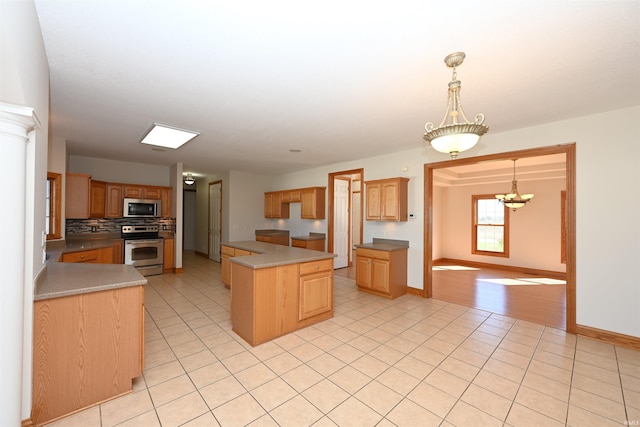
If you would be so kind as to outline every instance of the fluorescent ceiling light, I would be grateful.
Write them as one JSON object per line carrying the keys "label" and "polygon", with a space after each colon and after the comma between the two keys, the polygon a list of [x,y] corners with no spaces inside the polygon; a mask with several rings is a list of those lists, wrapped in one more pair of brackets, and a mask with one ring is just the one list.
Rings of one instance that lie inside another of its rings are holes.
{"label": "fluorescent ceiling light", "polygon": [[168,126],[156,123],[155,122],[151,129],[142,140],[141,143],[169,148],[176,149],[200,134],[197,132],[189,131]]}

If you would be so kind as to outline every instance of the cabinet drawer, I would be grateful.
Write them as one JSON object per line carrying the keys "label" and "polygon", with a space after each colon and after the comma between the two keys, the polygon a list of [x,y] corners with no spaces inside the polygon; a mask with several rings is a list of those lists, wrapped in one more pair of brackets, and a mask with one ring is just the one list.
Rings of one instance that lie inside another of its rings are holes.
{"label": "cabinet drawer", "polygon": [[271,243],[272,241],[271,237],[269,236],[256,235],[256,241],[262,242]]}
{"label": "cabinet drawer", "polygon": [[385,260],[389,260],[390,258],[390,252],[388,251],[375,250],[371,249],[357,248],[356,251],[356,256],[360,256],[364,257],[380,259]]}
{"label": "cabinet drawer", "polygon": [[62,260],[64,262],[87,262],[96,261],[98,258],[98,250],[87,250],[89,251],[84,251],[64,254]]}
{"label": "cabinet drawer", "polygon": [[251,255],[251,252],[249,251],[238,249],[236,247],[235,252],[235,256],[244,256]]}
{"label": "cabinet drawer", "polygon": [[291,242],[291,246],[293,247],[306,248],[307,246],[307,242],[303,240],[296,239],[292,239]]}
{"label": "cabinet drawer", "polygon": [[333,259],[324,260],[302,263],[300,265],[300,275],[303,275],[315,273],[322,271],[332,270],[333,266]]}
{"label": "cabinet drawer", "polygon": [[235,254],[235,249],[231,247],[226,246],[222,246],[221,251],[222,254],[225,255],[234,256]]}

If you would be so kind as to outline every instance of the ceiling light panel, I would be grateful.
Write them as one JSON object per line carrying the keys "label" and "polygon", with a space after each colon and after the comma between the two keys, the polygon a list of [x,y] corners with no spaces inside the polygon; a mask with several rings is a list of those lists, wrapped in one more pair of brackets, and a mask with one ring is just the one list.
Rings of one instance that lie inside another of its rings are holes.
{"label": "ceiling light panel", "polygon": [[141,143],[150,145],[176,149],[183,145],[200,134],[198,132],[190,131],[155,123],[151,129],[142,140]]}

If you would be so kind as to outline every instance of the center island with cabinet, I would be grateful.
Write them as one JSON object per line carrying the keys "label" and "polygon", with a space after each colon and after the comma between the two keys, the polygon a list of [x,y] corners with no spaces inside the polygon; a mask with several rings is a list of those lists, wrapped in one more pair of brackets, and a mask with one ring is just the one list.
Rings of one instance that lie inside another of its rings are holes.
{"label": "center island with cabinet", "polygon": [[225,242],[222,248],[223,254],[232,252],[243,255],[223,258],[223,271],[227,271],[231,294],[231,318],[233,331],[253,346],[266,342],[283,335],[333,317],[334,283],[333,260],[336,254],[253,241]]}

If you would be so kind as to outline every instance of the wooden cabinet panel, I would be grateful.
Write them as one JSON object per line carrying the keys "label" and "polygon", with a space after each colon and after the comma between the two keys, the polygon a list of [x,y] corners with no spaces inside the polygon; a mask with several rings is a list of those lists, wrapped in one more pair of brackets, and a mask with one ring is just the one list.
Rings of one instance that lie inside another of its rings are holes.
{"label": "wooden cabinet panel", "polygon": [[283,193],[281,192],[268,192],[264,194],[264,214],[265,218],[289,218],[289,207],[288,203],[284,203],[282,199]]}
{"label": "wooden cabinet panel", "polygon": [[299,293],[300,297],[298,320],[304,320],[332,310],[333,295],[332,292],[332,273],[326,271],[313,274],[301,275],[300,280],[300,289]]}
{"label": "wooden cabinet panel", "polygon": [[167,187],[161,187],[160,190],[160,198],[162,205],[161,207],[162,211],[162,217],[167,218],[172,218],[172,189]]}
{"label": "wooden cabinet panel", "polygon": [[114,260],[114,251],[112,246],[102,248],[66,253],[61,256],[61,262],[93,263],[112,264]]}
{"label": "wooden cabinet panel", "polygon": [[281,245],[289,246],[289,240],[288,234],[278,234],[266,235],[256,234],[256,241]]}
{"label": "wooden cabinet panel", "polygon": [[142,372],[144,330],[143,319],[143,286],[130,287],[37,301],[34,304],[34,320],[32,417],[34,424],[39,425],[51,420],[118,396],[132,390],[132,379],[140,376]]}
{"label": "wooden cabinet panel", "polygon": [[87,219],[90,215],[90,183],[91,179],[90,175],[84,174],[66,173],[65,196],[65,217],[72,219]]}
{"label": "wooden cabinet panel", "polygon": [[252,252],[223,245],[221,247],[221,280],[225,287],[230,288],[231,282],[231,263],[229,260],[229,258],[237,256],[245,256],[253,254]]}
{"label": "wooden cabinet panel", "polygon": [[113,263],[116,264],[123,264],[124,262],[124,240],[122,239],[114,239],[113,241],[112,239],[113,247]]}
{"label": "wooden cabinet panel", "polygon": [[163,271],[166,273],[170,273],[174,271],[175,265],[175,238],[164,238],[163,247]]}
{"label": "wooden cabinet panel", "polygon": [[105,216],[108,218],[121,218],[123,215],[123,188],[122,184],[110,183],[106,183],[106,199]]}
{"label": "wooden cabinet panel", "polygon": [[106,218],[106,182],[91,180],[90,183],[90,218]]}
{"label": "wooden cabinet panel", "polygon": [[366,219],[377,221],[407,221],[408,217],[408,179],[399,177],[365,182],[366,188]]}
{"label": "wooden cabinet panel", "polygon": [[313,250],[321,251],[325,251],[325,239],[310,240],[302,239],[291,238],[291,246],[296,247]]}
{"label": "wooden cabinet panel", "polygon": [[124,197],[129,198],[140,198],[138,199],[144,198],[144,187],[140,185],[136,185],[126,184],[123,187],[123,189]]}
{"label": "wooden cabinet panel", "polygon": [[301,190],[301,218],[306,219],[325,219],[325,187],[314,187],[312,188],[306,188]]}
{"label": "wooden cabinet panel", "polygon": [[356,284],[360,290],[373,293],[390,298],[395,298],[405,294],[407,290],[407,249],[391,251],[376,250],[363,248],[357,248],[356,253]]}
{"label": "wooden cabinet panel", "polygon": [[143,197],[147,199],[160,199],[161,197],[161,193],[162,189],[159,187],[144,186],[146,187],[143,187]]}

